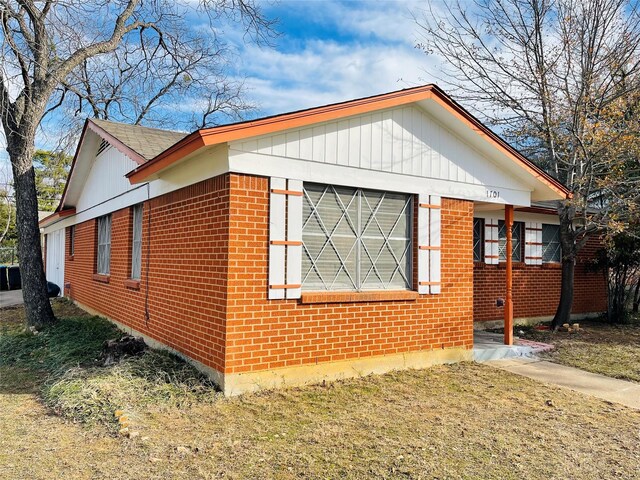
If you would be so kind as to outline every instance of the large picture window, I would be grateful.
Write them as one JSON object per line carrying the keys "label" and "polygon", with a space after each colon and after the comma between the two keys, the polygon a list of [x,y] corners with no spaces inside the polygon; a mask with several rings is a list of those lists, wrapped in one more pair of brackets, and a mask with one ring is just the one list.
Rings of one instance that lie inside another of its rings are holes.
{"label": "large picture window", "polygon": [[542,224],[542,255],[544,263],[561,262],[561,249],[559,231],[559,225]]}
{"label": "large picture window", "polygon": [[[518,262],[522,262],[522,250],[521,246],[522,242],[522,236],[523,226],[522,222],[514,222],[512,228],[512,261]],[[498,237],[499,241],[498,245],[499,253],[499,261],[506,261],[507,258],[506,253],[506,238],[507,234],[506,229],[506,223],[501,219],[498,223]]]}
{"label": "large picture window", "polygon": [[139,280],[141,276],[142,245],[142,221],[143,207],[141,203],[132,207],[132,237],[131,278],[134,279]]}
{"label": "large picture window", "polygon": [[302,283],[303,290],[347,290],[410,289],[412,285],[411,263],[412,251],[412,196],[405,194],[305,183],[304,185]]}
{"label": "large picture window", "polygon": [[97,219],[97,235],[98,239],[97,244],[97,273],[107,275],[110,273],[110,261],[111,239],[111,215],[105,215]]}

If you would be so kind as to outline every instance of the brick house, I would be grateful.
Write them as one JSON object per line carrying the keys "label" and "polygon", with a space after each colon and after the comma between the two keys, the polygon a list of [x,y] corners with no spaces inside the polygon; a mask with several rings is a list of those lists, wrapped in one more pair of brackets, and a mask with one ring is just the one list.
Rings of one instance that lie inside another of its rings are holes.
{"label": "brick house", "polygon": [[[436,86],[431,85],[185,134],[96,120],[86,121],[61,203],[56,213],[40,223],[46,236],[47,279],[64,286],[64,294],[86,310],[100,314],[158,346],[175,351],[209,374],[228,395],[251,390],[471,359],[474,322],[551,316],[558,301],[560,276],[556,218],[546,202],[567,198],[567,190],[495,135]],[[603,281],[577,267],[575,314],[585,314],[604,310]]]}

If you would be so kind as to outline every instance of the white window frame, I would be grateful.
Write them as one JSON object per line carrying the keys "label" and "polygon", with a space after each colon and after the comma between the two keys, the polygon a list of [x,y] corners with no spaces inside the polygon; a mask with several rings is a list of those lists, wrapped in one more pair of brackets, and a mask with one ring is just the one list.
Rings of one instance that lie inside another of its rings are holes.
{"label": "white window frame", "polygon": [[97,242],[96,265],[96,273],[103,275],[110,275],[111,239],[111,233],[112,221],[111,214],[108,214],[97,218]]}
{"label": "white window frame", "polygon": [[132,206],[132,217],[131,224],[132,232],[131,263],[130,278],[134,280],[139,280],[141,277],[142,253],[142,231],[143,209],[143,203]]}

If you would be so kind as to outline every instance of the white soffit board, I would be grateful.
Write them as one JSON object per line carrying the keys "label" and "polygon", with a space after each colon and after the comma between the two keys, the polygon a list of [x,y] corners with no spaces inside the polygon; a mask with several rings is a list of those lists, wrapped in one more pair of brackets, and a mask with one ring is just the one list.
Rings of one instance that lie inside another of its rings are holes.
{"label": "white soffit board", "polygon": [[[463,185],[502,190],[506,189],[523,192],[532,190],[532,184],[504,170],[489,157],[455,134],[423,109],[415,105],[408,105],[301,128],[230,143],[230,163],[234,172],[238,161],[265,162],[274,162],[284,167],[283,159],[303,160],[310,163],[308,168],[317,169],[316,165],[339,166],[354,169],[445,181]],[[245,165],[242,169],[245,173],[250,173],[250,166]],[[279,175],[290,175],[285,170]],[[243,159],[242,153],[251,154]],[[264,167],[255,165],[259,171]],[[495,203],[506,203],[498,199]]]}

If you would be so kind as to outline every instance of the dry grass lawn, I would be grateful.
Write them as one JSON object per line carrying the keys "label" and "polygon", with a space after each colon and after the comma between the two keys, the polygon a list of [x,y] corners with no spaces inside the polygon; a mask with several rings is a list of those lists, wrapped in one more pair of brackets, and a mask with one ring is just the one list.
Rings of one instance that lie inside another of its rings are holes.
{"label": "dry grass lawn", "polygon": [[592,321],[580,322],[581,332],[575,333],[540,331],[530,328],[515,327],[516,335],[538,341],[553,344],[556,348],[545,355],[551,361],[583,369],[591,372],[631,381],[640,382],[640,318],[635,323],[620,325],[613,325],[600,321]]}
{"label": "dry grass lawn", "polygon": [[[37,368],[40,361],[21,357],[0,364],[0,478],[95,478],[126,479],[168,478],[187,479],[212,478],[296,478],[583,479],[640,478],[640,412],[539,383],[487,367],[469,363],[355,379],[322,386],[312,386],[224,399],[203,383],[198,387],[185,381],[182,373],[172,378],[140,375],[140,368],[102,367],[89,361],[70,376]],[[131,439],[115,435],[116,420],[95,414],[84,417],[65,406],[76,392],[91,405],[103,405],[109,412],[120,401],[139,436]],[[0,352],[4,341],[18,329],[19,310],[1,311]],[[56,397],[61,415],[52,414],[49,397],[53,383],[61,379],[66,393]],[[69,304],[55,304],[59,315],[79,316]],[[54,347],[38,345],[36,358],[54,358],[42,350]],[[157,384],[176,384],[173,389]],[[104,386],[111,377],[113,386]]]}

